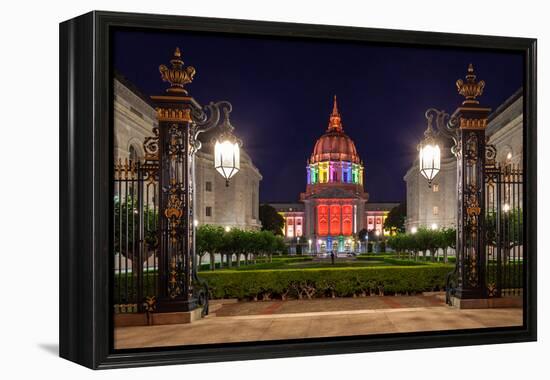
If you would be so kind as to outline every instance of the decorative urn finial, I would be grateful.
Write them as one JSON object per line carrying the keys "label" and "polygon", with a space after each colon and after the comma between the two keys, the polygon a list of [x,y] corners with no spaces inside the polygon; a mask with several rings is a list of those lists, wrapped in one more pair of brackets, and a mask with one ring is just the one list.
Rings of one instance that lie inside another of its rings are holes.
{"label": "decorative urn finial", "polygon": [[328,130],[331,131],[336,131],[341,132],[342,128],[341,117],[339,113],[337,103],[337,98],[334,94],[333,109],[329,119],[329,123]]}
{"label": "decorative urn finial", "polygon": [[461,78],[457,80],[456,84],[459,94],[465,97],[465,100],[463,101],[463,105],[470,104],[479,104],[479,102],[476,98],[482,95],[486,83],[482,80],[476,83],[476,74],[475,76],[473,65],[470,63],[468,67],[468,71],[466,77],[465,75],[466,81],[465,83]]}
{"label": "decorative urn finial", "polygon": [[165,91],[172,94],[182,94],[187,95],[188,93],[184,86],[192,82],[196,71],[194,67],[190,66],[184,67],[184,63],[181,57],[181,52],[178,46],[176,47],[173,58],[170,60],[171,68],[169,68],[165,65],[160,65],[159,70],[161,74],[161,79],[166,82],[170,83],[171,86]]}

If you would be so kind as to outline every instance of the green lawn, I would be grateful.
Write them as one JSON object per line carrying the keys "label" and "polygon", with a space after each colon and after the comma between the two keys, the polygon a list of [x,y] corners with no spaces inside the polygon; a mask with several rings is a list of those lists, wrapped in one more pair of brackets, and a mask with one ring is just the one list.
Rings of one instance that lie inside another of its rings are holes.
{"label": "green lawn", "polygon": [[[222,268],[216,267],[216,271],[238,271],[261,270],[313,269],[326,268],[362,268],[392,266],[418,266],[433,265],[437,264],[430,261],[419,260],[417,261],[410,260],[405,257],[399,259],[396,255],[388,254],[378,254],[374,255],[361,255],[355,258],[338,258],[333,265],[330,259],[317,260],[308,256],[273,256],[271,263],[265,258],[260,259],[255,263],[250,263],[246,266],[243,261],[239,267],[234,262],[229,269],[226,265]],[[202,274],[210,271],[209,265],[202,264],[200,271]]]}
{"label": "green lawn", "polygon": [[[311,260],[303,261],[282,261],[274,259],[271,263],[267,262],[247,265],[242,264],[238,268],[235,264],[230,268],[225,267],[222,269],[217,269],[217,271],[224,271],[228,270],[235,271],[262,270],[269,270],[276,269],[280,270],[295,269],[331,268],[360,267],[368,267],[394,265],[392,264],[388,264],[382,260],[376,261],[338,261],[333,264],[331,264],[330,260],[326,261],[315,261]],[[205,268],[204,272],[208,272],[209,270]]]}

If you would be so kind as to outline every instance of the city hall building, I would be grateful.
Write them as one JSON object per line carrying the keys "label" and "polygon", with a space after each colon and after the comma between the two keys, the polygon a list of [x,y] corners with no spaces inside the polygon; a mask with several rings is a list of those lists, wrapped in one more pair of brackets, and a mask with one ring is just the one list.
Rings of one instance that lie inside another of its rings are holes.
{"label": "city hall building", "polygon": [[284,217],[285,223],[283,234],[291,245],[291,250],[295,250],[298,245],[310,253],[343,252],[360,251],[360,245],[366,242],[358,242],[358,233],[362,230],[372,231],[379,235],[384,234],[383,225],[389,211],[399,203],[368,203],[369,196],[364,187],[364,164],[358,154],[353,140],[344,132],[342,120],[335,96],[332,112],[329,117],[328,127],[325,132],[316,142],[312,153],[306,164],[306,189],[300,196],[300,202],[292,203],[270,203]]}

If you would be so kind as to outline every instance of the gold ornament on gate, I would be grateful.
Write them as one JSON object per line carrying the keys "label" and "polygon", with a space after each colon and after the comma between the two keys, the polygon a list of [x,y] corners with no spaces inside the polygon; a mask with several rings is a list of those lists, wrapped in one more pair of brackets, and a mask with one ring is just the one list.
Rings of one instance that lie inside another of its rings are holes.
{"label": "gold ornament on gate", "polygon": [[171,68],[169,68],[165,65],[160,65],[159,70],[161,74],[161,79],[166,82],[170,83],[171,87],[166,90],[168,93],[188,95],[188,93],[184,86],[192,82],[196,71],[194,67],[190,66],[184,67],[184,63],[181,57],[181,52],[178,46],[174,53],[174,57],[170,60]]}
{"label": "gold ornament on gate", "polygon": [[465,83],[462,79],[458,79],[456,82],[457,89],[459,94],[465,97],[465,99],[462,104],[464,105],[469,104],[479,104],[479,102],[476,98],[482,95],[486,83],[482,80],[476,82],[476,75],[475,75],[473,66],[470,62],[468,70]]}

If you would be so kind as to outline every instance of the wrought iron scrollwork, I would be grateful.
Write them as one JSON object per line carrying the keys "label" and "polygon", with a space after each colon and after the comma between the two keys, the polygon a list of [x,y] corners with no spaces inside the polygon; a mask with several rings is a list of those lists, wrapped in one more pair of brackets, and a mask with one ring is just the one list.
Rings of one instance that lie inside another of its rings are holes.
{"label": "wrought iron scrollwork", "polygon": [[485,153],[485,163],[486,167],[492,167],[496,165],[496,162],[497,150],[495,146],[486,142]]}
{"label": "wrought iron scrollwork", "polygon": [[438,110],[434,108],[430,108],[425,112],[425,116],[429,123],[435,121],[436,128],[436,134],[450,139],[453,141],[453,147],[451,147],[452,153],[456,156],[459,150],[458,138],[459,122],[457,117],[449,115],[448,113],[442,110]]}
{"label": "wrought iron scrollwork", "polygon": [[[207,132],[219,126],[222,114],[228,115],[232,110],[232,105],[227,101],[222,101],[218,102],[212,102],[200,108],[196,107],[191,109],[191,116],[193,120],[192,131],[193,153],[201,149],[201,143],[198,137],[202,133]],[[198,306],[202,307],[201,316],[209,315],[209,290],[207,282],[198,276],[198,270],[196,265],[197,261],[196,257],[195,244],[193,244],[193,264],[192,279],[194,283],[193,290],[193,294],[197,301]],[[195,181],[195,173],[193,167],[193,184]]]}

